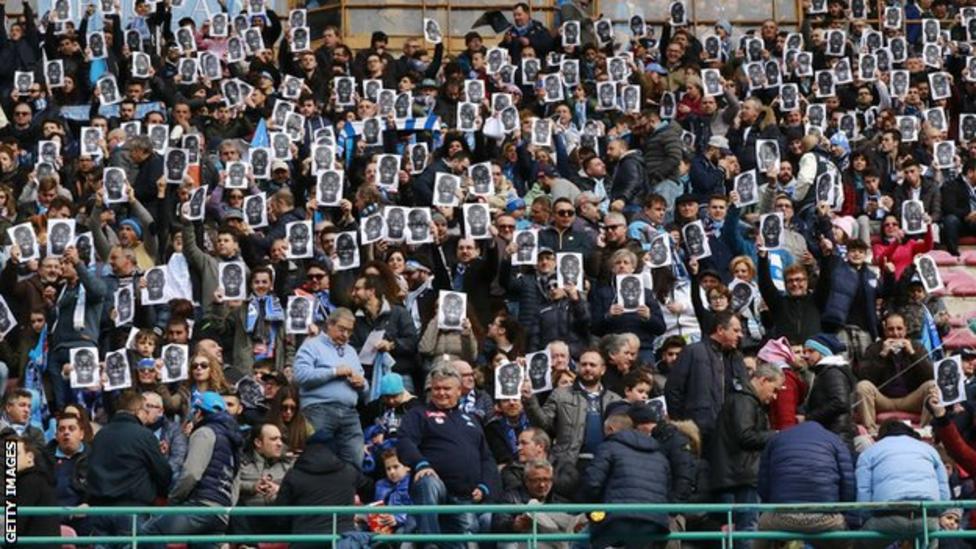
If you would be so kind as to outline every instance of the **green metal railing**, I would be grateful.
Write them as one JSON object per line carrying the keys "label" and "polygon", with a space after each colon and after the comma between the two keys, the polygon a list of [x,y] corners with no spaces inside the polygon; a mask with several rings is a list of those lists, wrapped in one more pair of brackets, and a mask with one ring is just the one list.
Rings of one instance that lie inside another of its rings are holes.
{"label": "green metal railing", "polygon": [[[64,516],[77,515],[100,516],[131,515],[132,533],[127,535],[63,537],[57,536],[23,536],[16,541],[21,545],[46,544],[131,544],[134,548],[140,543],[186,543],[333,542],[341,538],[342,532],[337,531],[337,518],[343,516],[390,512],[401,514],[517,513],[531,515],[549,512],[577,514],[601,511],[609,515],[615,512],[634,512],[680,514],[721,514],[725,516],[725,530],[677,532],[641,539],[704,541],[721,541],[724,548],[736,540],[751,539],[778,540],[826,540],[905,539],[905,536],[865,530],[839,531],[812,534],[784,531],[737,532],[732,528],[734,512],[749,510],[784,513],[917,512],[925,527],[914,539],[916,548],[926,547],[931,540],[955,538],[976,538],[976,530],[930,531],[925,519],[938,517],[942,510],[949,508],[975,508],[976,500],[967,501],[821,504],[701,504],[689,505],[667,504],[605,504],[500,505],[496,504],[444,506],[364,507],[37,507],[22,507],[17,509],[18,516]],[[332,515],[332,533],[235,535],[212,534],[200,535],[173,534],[163,535],[137,535],[136,530],[139,515],[192,515],[270,516]],[[526,543],[531,549],[541,542],[586,542],[589,538],[588,533],[541,533],[537,531],[537,522],[533,521],[532,531],[521,533],[431,534],[378,534],[373,536],[374,542],[511,542]]]}

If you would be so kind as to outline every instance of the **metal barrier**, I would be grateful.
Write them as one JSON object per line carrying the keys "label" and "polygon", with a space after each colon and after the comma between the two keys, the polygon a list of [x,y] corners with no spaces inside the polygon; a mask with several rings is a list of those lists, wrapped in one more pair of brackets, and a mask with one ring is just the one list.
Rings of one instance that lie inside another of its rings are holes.
{"label": "metal barrier", "polygon": [[[809,504],[697,504],[693,505],[665,504],[605,504],[502,505],[498,504],[442,506],[364,507],[23,507],[17,508],[17,516],[87,515],[92,516],[131,516],[132,534],[117,536],[82,536],[78,537],[24,536],[15,541],[21,545],[61,543],[70,544],[106,544],[173,543],[335,542],[342,536],[336,529],[338,516],[378,513],[393,511],[399,514],[518,513],[533,516],[538,513],[554,512],[575,514],[597,512],[630,512],[688,514],[712,513],[725,515],[725,531],[677,532],[646,538],[657,540],[721,541],[724,548],[734,541],[746,539],[780,540],[881,539],[897,539],[905,537],[871,531],[855,530],[811,534],[783,531],[746,532],[733,530],[733,513],[738,511],[832,513],[888,511],[919,512],[925,526],[920,534],[915,537],[916,548],[926,547],[931,540],[951,538],[976,538],[976,530],[942,531],[929,531],[925,518],[938,516],[943,508],[976,508],[976,499],[966,501]],[[192,535],[180,534],[144,536],[135,533],[139,516],[154,515],[235,515],[239,516],[332,515],[332,532],[314,534],[208,535]],[[537,531],[537,522],[533,521],[532,531],[523,533],[428,534],[376,534],[372,539],[376,542],[525,542],[531,549],[541,542],[586,542],[590,537],[585,533],[541,533]]]}

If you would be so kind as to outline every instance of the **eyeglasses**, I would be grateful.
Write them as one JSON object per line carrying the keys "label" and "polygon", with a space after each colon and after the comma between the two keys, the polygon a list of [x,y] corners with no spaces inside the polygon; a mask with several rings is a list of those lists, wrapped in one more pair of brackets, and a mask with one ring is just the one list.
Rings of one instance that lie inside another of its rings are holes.
{"label": "eyeglasses", "polygon": [[31,113],[28,111],[15,111],[15,116],[29,116]]}
{"label": "eyeglasses", "polygon": [[562,210],[558,210],[555,212],[557,216],[564,217],[571,217],[575,215],[575,211],[570,209],[564,209]]}
{"label": "eyeglasses", "polygon": [[311,280],[320,280],[324,279],[326,275],[321,273],[318,273],[314,274],[307,274],[307,278]]}
{"label": "eyeglasses", "polygon": [[282,411],[292,411],[292,412],[296,411],[297,407],[298,406],[292,405],[282,405],[281,407]]}
{"label": "eyeglasses", "polygon": [[624,225],[622,224],[615,224],[611,225],[605,225],[606,229],[611,230],[613,230],[624,227]]}
{"label": "eyeglasses", "polygon": [[192,364],[192,368],[195,370],[200,370],[209,369],[210,367],[209,363],[207,362],[198,362]]}
{"label": "eyeglasses", "polygon": [[499,230],[513,230],[515,229],[515,225],[511,225],[506,224],[502,225],[497,226]]}

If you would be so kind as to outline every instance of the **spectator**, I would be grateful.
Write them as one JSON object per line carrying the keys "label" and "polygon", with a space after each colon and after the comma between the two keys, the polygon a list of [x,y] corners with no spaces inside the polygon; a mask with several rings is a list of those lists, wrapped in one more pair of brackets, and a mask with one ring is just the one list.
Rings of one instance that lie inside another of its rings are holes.
{"label": "spectator", "polygon": [[348,343],[355,326],[355,317],[348,309],[340,308],[329,315],[326,332],[306,340],[299,349],[295,359],[295,377],[300,389],[300,397],[303,403],[302,413],[316,432],[324,430],[326,436],[338,444],[337,456],[358,468],[362,461],[363,436],[356,409],[359,400],[365,398],[369,387],[355,349]]}
{"label": "spectator", "polygon": [[[305,450],[282,480],[275,502],[277,506],[353,506],[363,476],[355,466],[339,458],[330,448],[331,440],[326,431],[318,431],[309,439]],[[353,532],[354,528],[353,516],[349,515],[337,515],[334,520],[331,514],[312,514],[289,517],[284,520],[288,532],[296,534],[324,534]],[[322,547],[321,543],[311,544],[292,544],[291,547]]]}
{"label": "spectator", "polygon": [[[119,399],[115,413],[110,422],[96,433],[88,463],[88,503],[93,506],[149,506],[155,499],[166,495],[173,479],[171,469],[160,448],[159,441],[144,426],[148,419],[143,395],[133,392],[124,392]],[[123,516],[97,515],[92,518],[92,535],[133,535],[130,517]],[[145,521],[145,517],[139,517],[139,522]]]}
{"label": "spectator", "polygon": [[841,437],[844,442],[850,446],[857,430],[851,413],[853,405],[851,400],[856,384],[856,379],[848,363],[842,356],[846,346],[831,334],[818,334],[804,343],[804,358],[810,370],[815,376],[806,405],[805,420],[818,422],[825,428]]}
{"label": "spectator", "polygon": [[572,386],[554,389],[544,405],[540,405],[537,397],[531,394],[531,385],[523,384],[522,396],[527,414],[532,423],[548,432],[556,441],[551,453],[558,468],[564,462],[574,465],[581,472],[592,459],[602,439],[602,420],[608,405],[622,398],[603,387],[601,380],[606,371],[605,362],[598,351],[590,350],[581,355],[577,366],[578,378]]}
{"label": "spectator", "polygon": [[[240,506],[265,506],[273,504],[279,492],[283,480],[294,461],[285,456],[282,432],[272,423],[263,423],[252,429],[251,445],[243,451],[237,480],[240,484]],[[266,523],[257,516],[232,516],[229,523],[228,532],[232,534],[241,534],[264,533],[268,531]]]}
{"label": "spectator", "polygon": [[[851,454],[847,444],[817,421],[807,421],[797,426],[773,436],[763,449],[759,465],[758,490],[761,500],[766,503],[789,504],[799,503],[852,502],[857,492]],[[794,532],[815,533],[844,530],[848,527],[842,513],[764,512],[759,517],[758,530],[785,530]],[[756,540],[753,545],[758,549],[765,549],[769,544],[764,540]],[[795,474],[804,470],[807,474]]]}
{"label": "spectator", "polygon": [[[761,453],[775,432],[770,429],[765,408],[775,399],[784,379],[782,371],[770,365],[760,365],[746,384],[736,380],[733,389],[721,410],[715,432],[715,440],[712,446],[712,487],[718,500],[727,503],[759,503],[758,485],[759,465]],[[747,509],[732,513],[736,529],[740,531],[755,531],[758,519],[758,511]],[[748,547],[749,542],[737,542],[737,546]]]}
{"label": "spectator", "polygon": [[[566,502],[554,490],[554,466],[544,459],[534,459],[525,464],[524,484],[513,490],[508,491],[503,495],[505,503],[519,505],[538,503],[555,503]],[[547,512],[531,514],[513,514],[497,513],[492,515],[492,530],[496,532],[516,532],[525,533],[533,530],[539,533],[567,533],[574,532],[577,525],[581,523],[582,516],[558,512]],[[568,544],[541,544],[540,546],[565,548]]]}
{"label": "spectator", "polygon": [[[458,408],[462,382],[460,374],[450,365],[433,368],[428,376],[430,388],[430,403],[424,408],[417,407],[408,412],[401,427],[398,451],[404,463],[414,471],[411,495],[416,505],[461,504],[477,504],[496,496],[500,485],[497,470],[480,424]],[[442,532],[461,533],[475,532],[479,529],[476,517],[469,513],[447,515],[418,515],[418,533],[433,534]],[[456,544],[440,544],[452,547]]]}
{"label": "spectator", "polygon": [[[944,501],[951,499],[946,470],[937,452],[930,446],[921,441],[912,428],[897,420],[889,420],[882,425],[878,434],[878,441],[858,457],[856,466],[857,502]],[[915,510],[875,513],[863,523],[863,529],[877,531],[891,535],[914,536],[925,528],[932,532],[940,529],[938,517],[929,517],[925,526],[921,517]],[[879,547],[889,544],[887,540],[862,540],[858,546]]]}
{"label": "spectator", "polygon": [[922,423],[927,425],[928,413],[923,404],[930,388],[934,385],[932,365],[927,356],[927,352],[920,342],[906,338],[906,322],[900,314],[890,314],[883,320],[884,338],[873,343],[865,349],[863,362],[856,373],[860,379],[856,387],[859,418],[872,435],[878,432],[876,412],[898,411],[920,414]]}
{"label": "spectator", "polygon": [[719,413],[736,384],[745,384],[747,377],[741,354],[737,350],[742,334],[742,329],[738,318],[729,311],[715,314],[715,329],[706,340],[686,346],[682,349],[669,375],[665,390],[669,413],[673,418],[693,420],[701,431],[703,440],[709,440],[712,432],[716,429]]}
{"label": "spectator", "polygon": [[[85,503],[87,496],[88,461],[91,454],[91,447],[84,442],[84,432],[79,417],[73,414],[65,414],[58,418],[56,439],[50,442],[46,448],[47,460],[53,464],[54,485],[57,496],[57,506],[72,507]],[[86,535],[90,530],[90,518],[86,516],[74,517],[61,520],[81,535]]]}
{"label": "spectator", "polygon": [[[194,427],[188,443],[187,457],[180,476],[176,478],[168,498],[170,503],[224,507],[231,507],[237,503],[238,491],[234,484],[241,465],[239,456],[243,444],[236,422],[228,413],[223,398],[217,393],[207,390],[194,400],[192,406]],[[140,527],[140,535],[222,533],[227,529],[230,518],[226,515],[163,515],[151,518]]]}
{"label": "spectator", "polygon": [[166,417],[161,396],[154,392],[148,391],[142,393],[145,402],[144,407],[146,414],[145,426],[151,431],[158,441],[160,450],[167,458],[174,478],[179,478],[187,455],[187,439],[179,423]]}
{"label": "spectator", "polygon": [[[43,465],[43,458],[37,455],[38,450],[33,447],[31,440],[23,437],[14,437],[5,441],[16,441],[16,461],[15,465],[18,496],[17,503],[26,507],[55,506],[59,504],[50,471]],[[60,536],[59,521],[56,516],[20,517],[16,523],[9,525],[14,527],[16,536]],[[48,544],[39,546],[48,548],[57,546]]]}
{"label": "spectator", "polygon": [[[582,490],[585,501],[592,503],[665,503],[672,497],[668,458],[657,441],[645,431],[631,428],[626,428],[609,435],[599,447],[592,461],[584,470],[582,478]],[[660,513],[608,513],[604,519],[591,525],[591,542],[594,547],[605,547],[618,545],[624,541],[625,547],[642,547],[646,542],[640,542],[640,537],[668,532],[668,516]]]}
{"label": "spectator", "polygon": [[43,448],[45,444],[45,437],[43,432],[37,427],[31,424],[31,410],[33,397],[30,391],[23,389],[14,389],[5,393],[3,414],[0,418],[0,431],[12,431],[15,435],[29,439],[38,448]]}

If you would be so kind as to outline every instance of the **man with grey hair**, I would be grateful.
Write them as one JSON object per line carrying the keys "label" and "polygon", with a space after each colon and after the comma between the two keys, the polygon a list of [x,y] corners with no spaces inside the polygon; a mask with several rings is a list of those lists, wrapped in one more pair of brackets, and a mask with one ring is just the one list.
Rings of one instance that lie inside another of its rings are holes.
{"label": "man with grey hair", "polygon": [[305,339],[295,356],[294,365],[294,379],[299,388],[299,393],[303,414],[317,432],[324,432],[336,443],[336,456],[359,469],[362,465],[364,442],[357,406],[361,398],[364,403],[369,393],[369,384],[365,377],[357,352],[349,343],[355,324],[355,318],[350,309],[339,307],[329,315],[325,332]]}
{"label": "man with grey hair", "polygon": [[[466,504],[479,503],[496,496],[500,485],[496,464],[489,449],[480,422],[475,418],[458,407],[461,396],[462,377],[452,365],[440,365],[431,370],[428,376],[430,399],[427,405],[412,408],[404,416],[399,433],[398,453],[402,462],[410,467],[414,474],[411,495],[416,505]],[[477,515],[470,513],[440,515],[428,514],[416,516],[420,534],[465,533],[478,531]],[[438,547],[446,548],[465,547],[463,543],[441,543]]]}
{"label": "man with grey hair", "polygon": [[[751,379],[744,383],[735,378],[731,393],[727,396],[719,414],[711,448],[712,488],[721,503],[759,503],[758,478],[760,457],[767,443],[775,433],[768,422],[767,407],[775,400],[785,378],[781,368],[763,362],[756,369]],[[736,531],[755,531],[758,523],[758,512],[754,510],[746,510],[733,513]],[[736,547],[749,547],[748,543],[735,542]]]}
{"label": "man with grey hair", "polygon": [[135,167],[135,177],[130,181],[137,199],[145,205],[155,204],[157,200],[157,193],[156,182],[163,174],[163,158],[154,151],[152,141],[146,135],[136,135],[129,138],[125,145],[129,152],[129,157]]}
{"label": "man with grey hair", "polygon": [[159,441],[160,450],[167,459],[173,472],[173,478],[179,478],[188,450],[188,440],[182,429],[180,424],[166,417],[161,395],[154,391],[146,391],[142,393],[144,400],[143,408],[146,412],[145,426],[154,434]]}
{"label": "man with grey hair", "polygon": [[[502,498],[502,503],[523,505],[533,503],[568,503],[569,501],[553,491],[555,473],[553,465],[546,459],[538,458],[524,463],[525,473],[522,485],[515,489],[507,491]],[[547,512],[530,515],[526,513],[511,514],[507,513],[497,513],[492,515],[492,528],[493,532],[512,533],[523,533],[533,531],[533,522],[538,533],[572,533],[577,523],[583,519],[582,515],[557,512]],[[540,543],[538,547],[565,549],[569,547],[568,542]],[[514,547],[514,544],[500,544],[501,548]]]}

